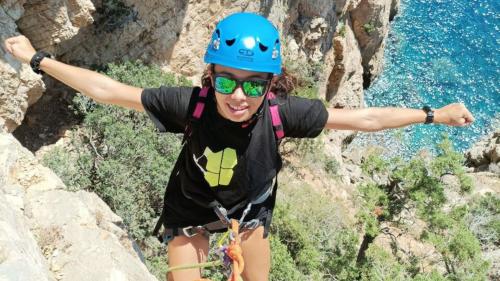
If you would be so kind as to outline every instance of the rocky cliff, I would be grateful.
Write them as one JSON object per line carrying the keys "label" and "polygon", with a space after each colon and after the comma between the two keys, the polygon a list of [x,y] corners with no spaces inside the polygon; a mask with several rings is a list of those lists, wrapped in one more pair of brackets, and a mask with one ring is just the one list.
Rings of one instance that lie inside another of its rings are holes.
{"label": "rocky cliff", "polygon": [[479,141],[470,149],[466,152],[466,156],[468,164],[471,167],[477,172],[482,172],[487,171],[496,174],[500,176],[500,129],[484,137]]}
{"label": "rocky cliff", "polygon": [[32,153],[26,149],[10,134],[1,131],[0,139],[0,280],[156,280],[147,270],[136,250],[137,246],[129,239],[121,218],[114,214],[96,194],[83,191],[69,192],[59,178],[49,169],[38,164]]}

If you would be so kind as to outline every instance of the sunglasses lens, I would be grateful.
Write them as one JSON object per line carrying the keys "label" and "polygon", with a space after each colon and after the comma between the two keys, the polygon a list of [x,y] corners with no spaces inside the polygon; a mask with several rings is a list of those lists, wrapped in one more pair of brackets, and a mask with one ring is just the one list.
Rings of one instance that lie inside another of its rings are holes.
{"label": "sunglasses lens", "polygon": [[232,94],[237,85],[237,82],[231,78],[219,76],[215,78],[215,90],[218,92],[222,94]]}
{"label": "sunglasses lens", "polygon": [[263,95],[267,85],[267,81],[244,81],[242,85],[243,90],[246,95],[250,97],[259,97]]}

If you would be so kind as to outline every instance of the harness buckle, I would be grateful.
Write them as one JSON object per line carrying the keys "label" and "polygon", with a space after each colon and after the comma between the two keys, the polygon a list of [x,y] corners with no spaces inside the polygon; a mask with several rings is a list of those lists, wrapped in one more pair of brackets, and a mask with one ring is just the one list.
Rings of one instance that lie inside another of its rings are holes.
{"label": "harness buckle", "polygon": [[213,208],[216,214],[221,221],[226,225],[230,225],[231,222],[228,216],[227,211],[222,205],[218,204],[213,207]]}
{"label": "harness buckle", "polygon": [[252,219],[252,220],[245,222],[244,223],[240,225],[240,228],[245,230],[250,229],[255,229],[257,228],[261,225],[261,221],[258,219]]}
{"label": "harness buckle", "polygon": [[202,226],[188,226],[183,228],[182,229],[182,234],[187,237],[190,238],[196,235],[201,233],[204,229]]}

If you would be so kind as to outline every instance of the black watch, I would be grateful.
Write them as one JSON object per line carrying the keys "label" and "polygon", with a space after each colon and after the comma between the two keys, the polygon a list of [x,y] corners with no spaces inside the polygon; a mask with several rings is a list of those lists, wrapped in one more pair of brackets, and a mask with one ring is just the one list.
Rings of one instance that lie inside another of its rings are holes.
{"label": "black watch", "polygon": [[426,114],[426,118],[424,124],[429,124],[433,123],[434,119],[434,111],[427,105],[422,108]]}
{"label": "black watch", "polygon": [[48,53],[44,51],[37,51],[30,61],[30,65],[33,71],[38,74],[43,74],[43,72],[40,68],[40,64],[41,62],[45,57],[52,58],[52,56]]}

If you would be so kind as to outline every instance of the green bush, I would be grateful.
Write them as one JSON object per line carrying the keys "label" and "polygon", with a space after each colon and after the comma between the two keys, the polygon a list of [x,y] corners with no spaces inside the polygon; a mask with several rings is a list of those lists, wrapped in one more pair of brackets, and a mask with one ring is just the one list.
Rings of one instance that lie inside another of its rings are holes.
{"label": "green bush", "polygon": [[[387,260],[386,256],[377,250],[370,258],[371,244],[382,231],[382,222],[387,232],[387,225],[397,226],[403,230],[410,226],[406,226],[404,217],[414,212],[417,218],[427,223],[422,236],[415,238],[432,244],[440,254],[443,262],[446,266],[447,274],[443,276],[450,280],[484,280],[489,266],[488,262],[482,259],[480,243],[463,220],[474,215],[466,206],[457,206],[449,211],[444,211],[444,207],[447,200],[445,193],[445,186],[442,180],[442,175],[453,174],[460,180],[460,192],[469,192],[472,188],[471,180],[465,173],[463,166],[463,156],[452,149],[451,143],[446,136],[438,146],[437,154],[434,158],[422,157],[416,157],[410,160],[404,161],[398,158],[386,160],[376,155],[368,156],[362,166],[365,173],[380,180],[376,182],[368,182],[361,185],[359,191],[363,203],[358,212],[357,217],[365,233],[364,241],[368,246],[360,249],[360,256],[364,256],[365,260],[358,260],[362,273],[363,279],[372,280],[402,280],[410,276],[415,276],[419,280],[429,275],[414,265],[419,259],[410,253],[401,252],[394,242],[393,246],[393,254],[399,259],[400,254],[406,255],[405,259],[398,260],[397,270],[389,275],[384,274],[382,278],[373,268],[380,268],[378,259]],[[489,228],[477,227],[483,231]],[[379,179],[387,178],[385,182]],[[395,261],[384,261],[390,263]],[[431,277],[436,280],[440,278]]]}
{"label": "green bush", "polygon": [[298,270],[287,246],[278,238],[273,235],[270,236],[270,241],[272,253],[272,269],[270,275],[270,280],[283,281],[297,281],[306,280],[305,276]]}
{"label": "green bush", "polygon": [[465,219],[466,225],[479,240],[483,248],[492,248],[500,246],[500,196],[488,193],[483,197],[478,197],[473,203],[468,214]]}
{"label": "green bush", "polygon": [[[332,199],[319,193],[309,186],[299,182],[300,186],[288,182],[281,185],[276,208],[275,209],[273,223],[271,227],[271,235],[287,247],[287,251],[296,267],[304,276],[302,280],[327,280],[333,276],[339,280],[350,280],[357,274],[355,266],[355,259],[357,251],[356,246],[358,242],[358,237],[355,231],[349,227],[350,222],[344,209],[335,204]],[[277,266],[273,266],[272,272],[280,270]],[[273,261],[277,255],[273,248]]]}
{"label": "green bush", "polygon": [[366,255],[367,259],[361,270],[361,281],[402,281],[407,280],[407,277],[404,266],[397,261],[392,255],[388,253],[383,249],[377,246],[373,245],[368,248]]}
{"label": "green bush", "polygon": [[[80,95],[74,98],[73,109],[84,118],[80,127],[73,130],[71,142],[65,150],[59,148],[46,156],[44,162],[58,174],[70,189],[75,190],[81,189],[96,192],[118,215],[122,217],[130,235],[137,240],[145,252],[152,253],[146,256],[153,272],[164,272],[161,258],[157,257],[158,249],[152,251],[153,246],[148,238],[161,210],[165,187],[174,164],[180,150],[180,136],[169,134],[159,135],[146,114],[113,106],[98,104],[86,97]],[[107,65],[105,74],[119,81],[139,87],[158,87],[162,85],[186,84],[186,79],[178,80],[171,74],[163,73],[158,67],[144,65],[139,61]]]}
{"label": "green bush", "polygon": [[363,25],[363,27],[366,33],[369,34],[370,34],[376,30],[376,29],[373,23],[371,22],[369,23],[367,23]]}
{"label": "green bush", "polygon": [[338,31],[338,35],[339,35],[343,38],[345,38],[346,32],[346,25],[344,21],[343,23],[339,23]]}

